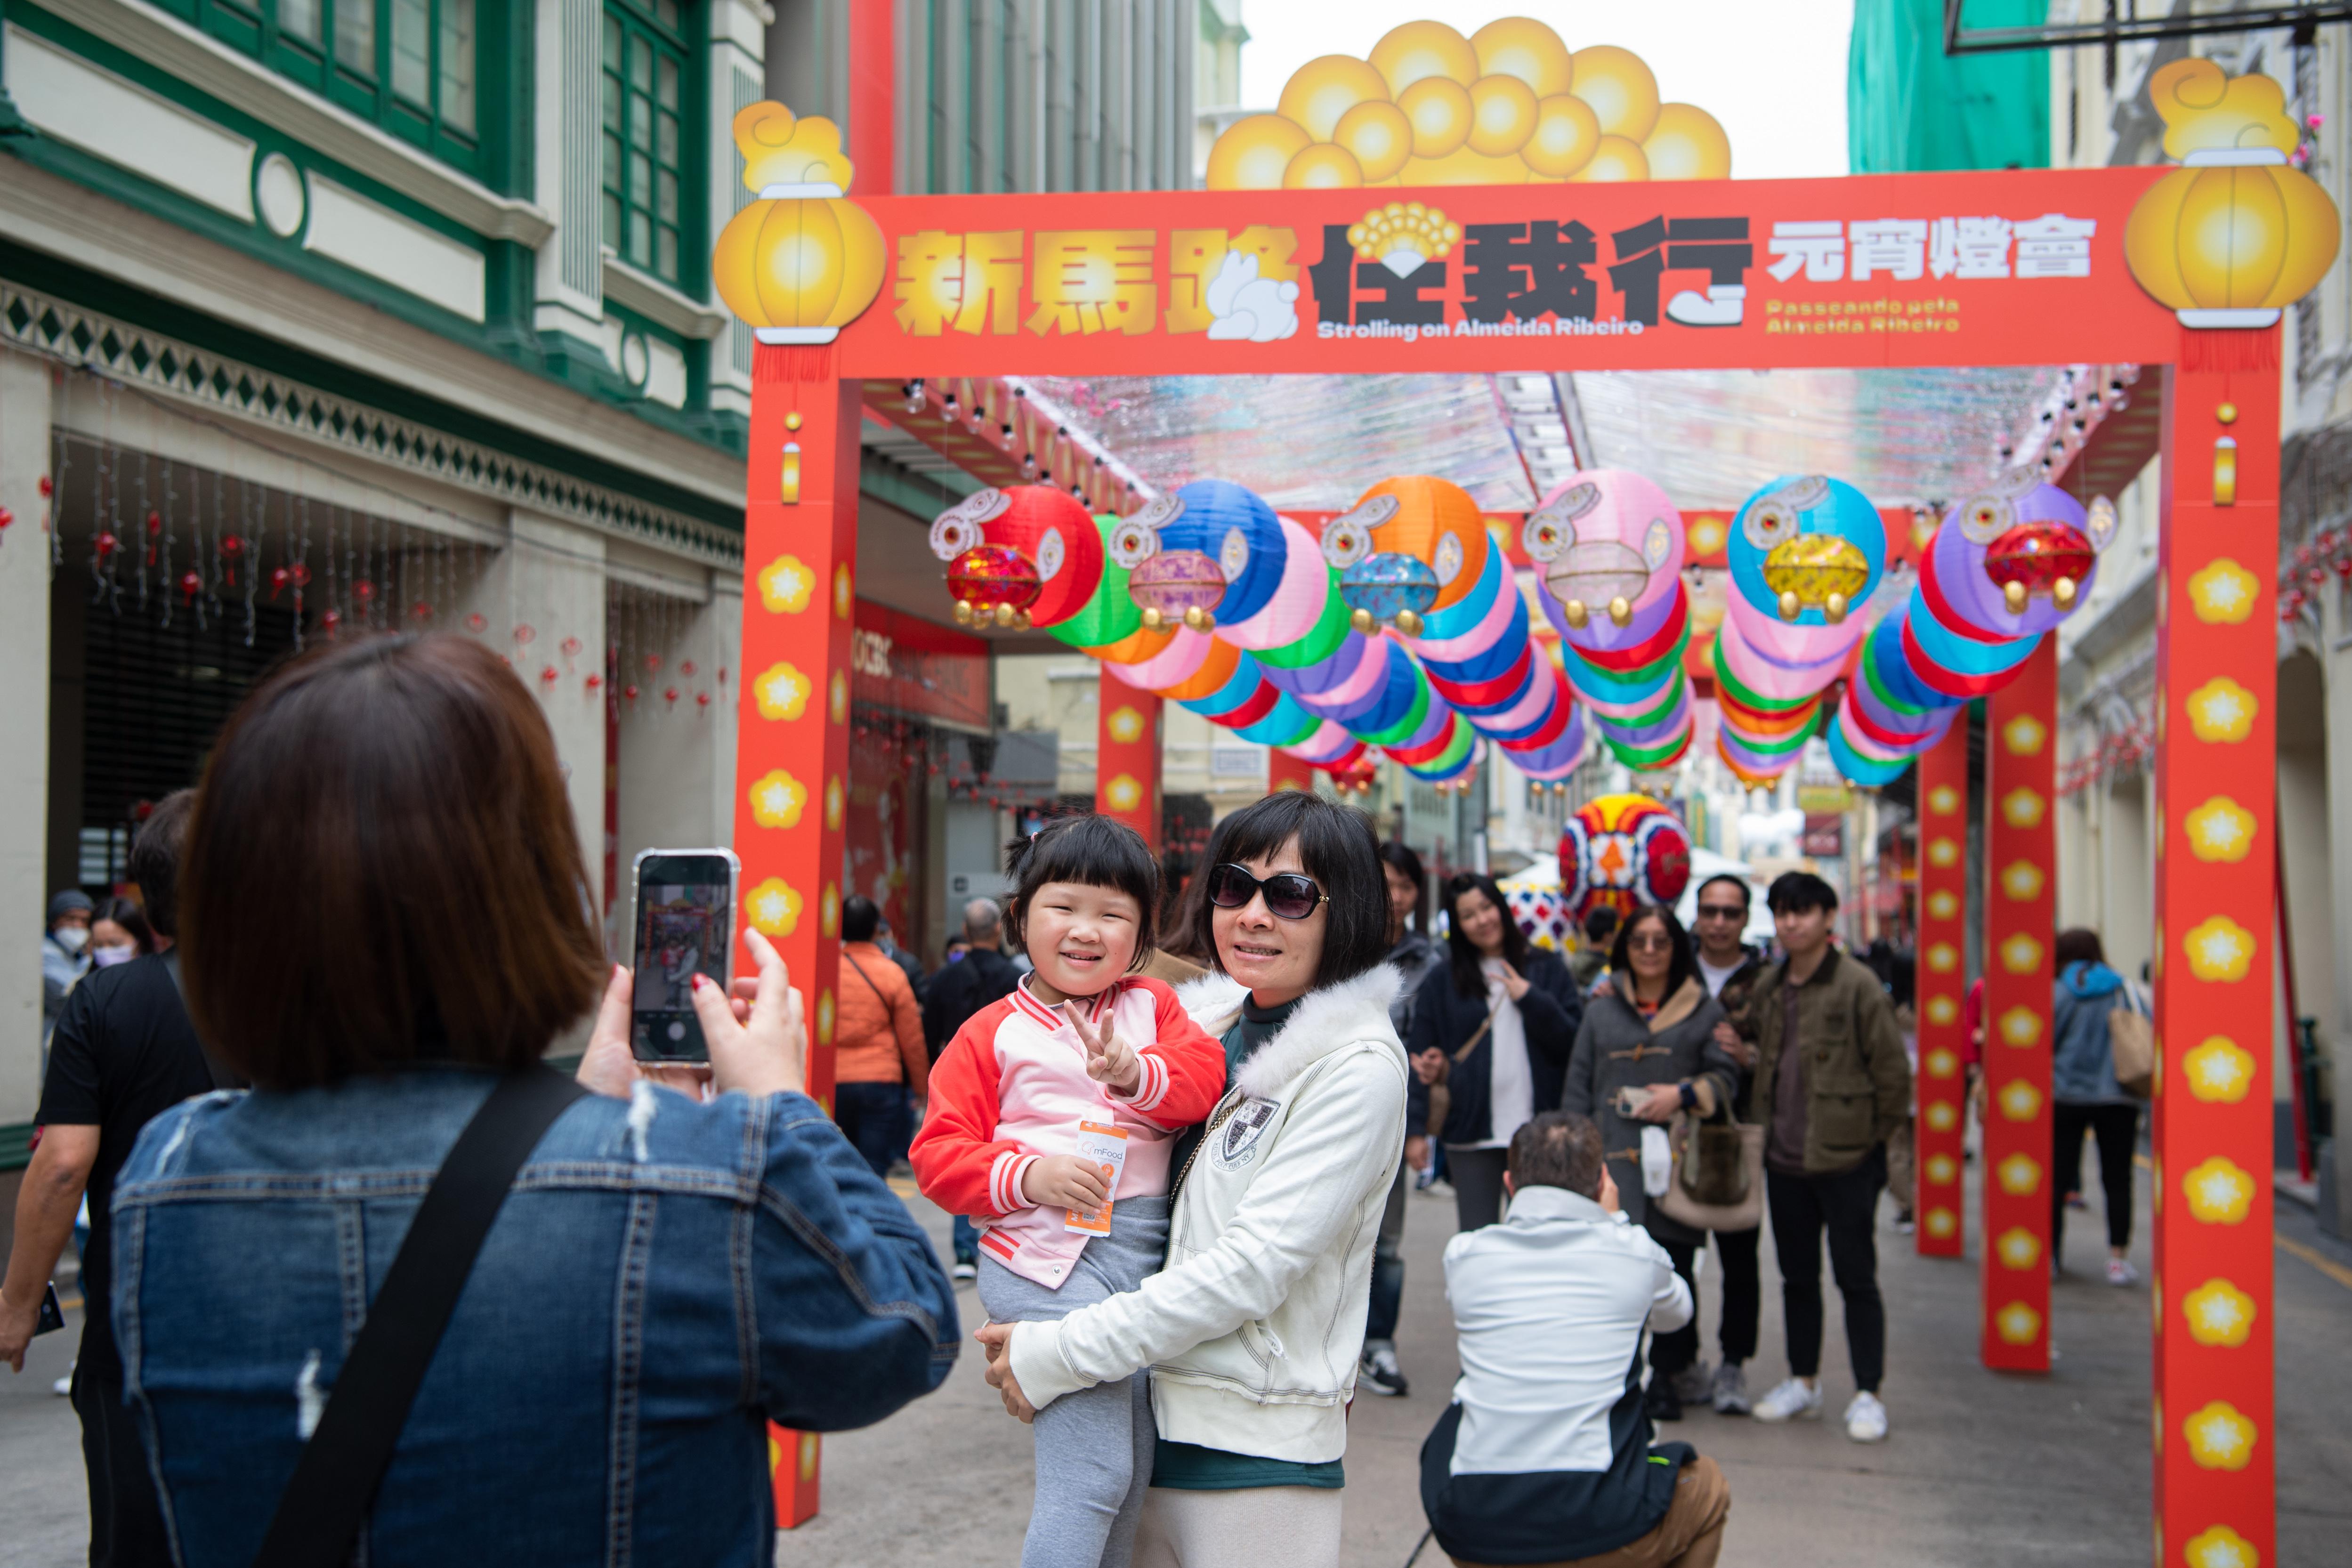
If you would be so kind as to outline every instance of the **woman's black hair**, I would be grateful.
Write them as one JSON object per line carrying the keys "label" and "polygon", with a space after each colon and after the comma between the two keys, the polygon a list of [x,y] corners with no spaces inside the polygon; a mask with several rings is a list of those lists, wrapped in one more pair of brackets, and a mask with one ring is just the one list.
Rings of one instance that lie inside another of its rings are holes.
{"label": "woman's black hair", "polygon": [[110,921],[121,927],[132,937],[136,952],[142,956],[154,952],[154,936],[151,922],[140,905],[127,899],[114,898],[101,902],[93,914],[91,922],[93,929],[100,921]]}
{"label": "woman's black hair", "polygon": [[1444,901],[1448,925],[1447,939],[1452,982],[1462,996],[1484,995],[1487,986],[1480,967],[1482,956],[1464,931],[1457,906],[1462,894],[1476,890],[1491,901],[1500,915],[1503,931],[1501,957],[1523,975],[1528,964],[1529,942],[1511,912],[1507,899],[1490,874],[1461,870],[1449,879],[1445,886]]}
{"label": "woman's black hair", "polygon": [[1685,982],[1696,973],[1693,945],[1687,931],[1671,908],[1662,905],[1646,905],[1636,909],[1621,921],[1611,952],[1611,969],[1616,973],[1628,977],[1627,984],[1632,984],[1629,950],[1631,935],[1637,926],[1654,920],[1663,922],[1669,940],[1669,967],[1662,999],[1673,997]]}
{"label": "woman's black hair", "polygon": [[877,904],[862,895],[852,894],[844,900],[841,910],[841,939],[846,942],[866,942],[873,940],[880,921],[880,912]]}
{"label": "woman's black hair", "polygon": [[1415,851],[1402,841],[1391,839],[1381,842],[1379,853],[1383,865],[1394,868],[1412,884],[1418,895],[1405,929],[1426,931],[1430,902],[1427,878],[1422,860]]}
{"label": "woman's black hair", "polygon": [[[1296,838],[1300,866],[1328,899],[1322,953],[1312,985],[1318,990],[1349,981],[1381,964],[1387,953],[1388,902],[1377,835],[1365,815],[1312,794],[1288,790],[1265,797],[1228,816],[1215,826],[1201,868],[1203,879],[1218,865],[1266,858]],[[1213,935],[1214,907],[1203,897],[1194,913],[1194,945],[1222,972]]]}
{"label": "woman's black hair", "polygon": [[2102,941],[2095,930],[2079,927],[2058,931],[2053,940],[2054,968],[2062,973],[2073,963],[2105,964]]}
{"label": "woman's black hair", "polygon": [[1158,863],[1139,832],[1114,818],[1090,814],[1057,819],[1034,834],[1007,844],[1006,872],[1016,883],[1003,908],[1009,936],[1017,946],[1025,946],[1024,920],[1030,901],[1046,884],[1059,882],[1113,889],[1135,900],[1139,911],[1137,948],[1129,972],[1139,970],[1151,955],[1160,884]]}

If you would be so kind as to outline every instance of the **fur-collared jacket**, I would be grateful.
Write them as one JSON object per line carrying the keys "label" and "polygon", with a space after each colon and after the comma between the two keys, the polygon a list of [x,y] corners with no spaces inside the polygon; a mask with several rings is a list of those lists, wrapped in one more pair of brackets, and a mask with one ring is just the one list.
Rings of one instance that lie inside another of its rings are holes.
{"label": "fur-collared jacket", "polygon": [[[1340,1458],[1346,1447],[1346,1408],[1361,1348],[1374,1242],[1402,1149],[1409,1068],[1388,1011],[1400,984],[1397,972],[1383,964],[1355,979],[1307,994],[1279,1030],[1240,1066],[1176,1187],[1166,1266],[1137,1289],[1053,1321],[1016,1324],[1009,1348],[1013,1373],[1034,1405],[1149,1367],[1158,1434],[1164,1438],[1272,1458],[1317,1464]],[[1211,1036],[1223,1035],[1239,1015],[1244,990],[1215,973],[1178,991],[1188,1012]]]}

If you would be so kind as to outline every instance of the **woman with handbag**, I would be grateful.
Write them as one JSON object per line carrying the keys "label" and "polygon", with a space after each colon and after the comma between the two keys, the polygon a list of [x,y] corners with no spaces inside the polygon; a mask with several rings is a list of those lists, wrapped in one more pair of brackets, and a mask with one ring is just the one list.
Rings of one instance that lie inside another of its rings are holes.
{"label": "woman with handbag", "polygon": [[[1697,1300],[1693,1261],[1711,1218],[1692,1224],[1664,1212],[1675,1187],[1703,1189],[1693,1197],[1718,1201],[1760,1195],[1761,1180],[1746,1169],[1738,1140],[1703,1139],[1685,1126],[1684,1159],[1675,1161],[1666,1127],[1679,1119],[1705,1122],[1725,1114],[1738,1083],[1738,1068],[1712,1037],[1724,1012],[1698,977],[1687,934],[1670,910],[1646,905],[1620,925],[1612,955],[1611,981],[1591,996],[1570,1058],[1561,1109],[1596,1121],[1625,1214],[1660,1243]],[[1696,1314],[1685,1327],[1654,1338],[1645,1408],[1653,1421],[1680,1419],[1684,1394],[1675,1381],[1696,1364],[1698,1347]],[[1720,1165],[1727,1149],[1735,1170],[1700,1170],[1710,1157]],[[1687,1183],[1677,1165],[1692,1166]]]}
{"label": "woman with handbag", "polygon": [[2133,1087],[2144,1097],[2147,1085],[2145,1068],[2117,1059],[2136,1046],[2146,1059],[2145,1014],[2120,974],[2105,964],[2100,937],[2091,929],[2078,928],[2058,932],[2053,948],[2057,972],[2053,995],[2053,1124],[2054,1144],[2051,1252],[2053,1277],[2061,1271],[2066,1193],[2079,1189],[2084,1134],[2096,1132],[2109,1244],[2105,1278],[2113,1286],[2131,1287],[2140,1277],[2128,1257],[2134,1215],[2133,1161],[2140,1107]]}
{"label": "woman with handbag", "polygon": [[1567,968],[1558,955],[1532,947],[1508,913],[1505,898],[1491,875],[1462,871],[1446,883],[1447,962],[1429,971],[1417,994],[1406,1045],[1415,1068],[1407,1126],[1440,1138],[1455,1193],[1459,1229],[1469,1230],[1497,1222],[1503,1207],[1503,1174],[1510,1139],[1535,1113],[1560,1108],[1561,1083],[1584,1009]]}
{"label": "woman with handbag", "polygon": [[843,900],[837,1002],[835,1113],[843,1131],[875,1173],[883,1178],[903,1155],[922,1117],[930,1064],[919,1004],[904,971],[875,940],[881,914],[874,901],[854,893]]}

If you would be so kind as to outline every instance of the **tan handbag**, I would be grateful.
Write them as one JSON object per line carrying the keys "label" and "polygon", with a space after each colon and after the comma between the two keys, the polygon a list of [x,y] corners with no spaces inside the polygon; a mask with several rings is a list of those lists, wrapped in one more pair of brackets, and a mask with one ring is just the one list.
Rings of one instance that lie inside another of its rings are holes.
{"label": "tan handbag", "polygon": [[1763,1159],[1766,1130],[1762,1123],[1706,1121],[1685,1111],[1678,1115],[1669,1136],[1675,1173],[1664,1193],[1652,1200],[1665,1216],[1695,1229],[1728,1232],[1754,1229],[1761,1223],[1764,1194]]}
{"label": "tan handbag", "polygon": [[1451,1066],[1461,1063],[1487,1034],[1493,1024],[1492,1012],[1462,1047],[1453,1054],[1438,1079],[1427,1086],[1428,1110],[1424,1131],[1430,1137],[1438,1137],[1450,1110],[1450,1089],[1447,1082]]}
{"label": "tan handbag", "polygon": [[2112,1009],[2107,1016],[2114,1074],[2122,1091],[2134,1099],[2146,1100],[2150,1097],[2155,1075],[2156,1047],[2152,1019],[2131,1007]]}

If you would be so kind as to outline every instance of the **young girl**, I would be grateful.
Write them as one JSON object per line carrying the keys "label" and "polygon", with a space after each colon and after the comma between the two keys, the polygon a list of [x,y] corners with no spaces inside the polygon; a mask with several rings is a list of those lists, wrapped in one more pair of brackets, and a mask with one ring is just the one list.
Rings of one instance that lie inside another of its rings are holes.
{"label": "young girl", "polygon": [[[1017,884],[1005,915],[1034,967],[1014,992],[967,1020],[932,1068],[929,1114],[909,1157],[924,1195],[981,1226],[979,1293],[992,1321],[1050,1321],[1135,1288],[1161,1266],[1168,1233],[1171,1153],[1177,1131],[1202,1121],[1224,1092],[1224,1050],[1189,1018],[1165,984],[1134,973],[1150,953],[1150,922],[1158,890],[1157,863],[1139,834],[1108,817],[1082,816],[1063,820],[1011,847],[1008,869]],[[1034,1423],[1037,1485],[1022,1568],[1123,1568],[1129,1561],[1157,1441],[1145,1373],[1057,1400]]]}

